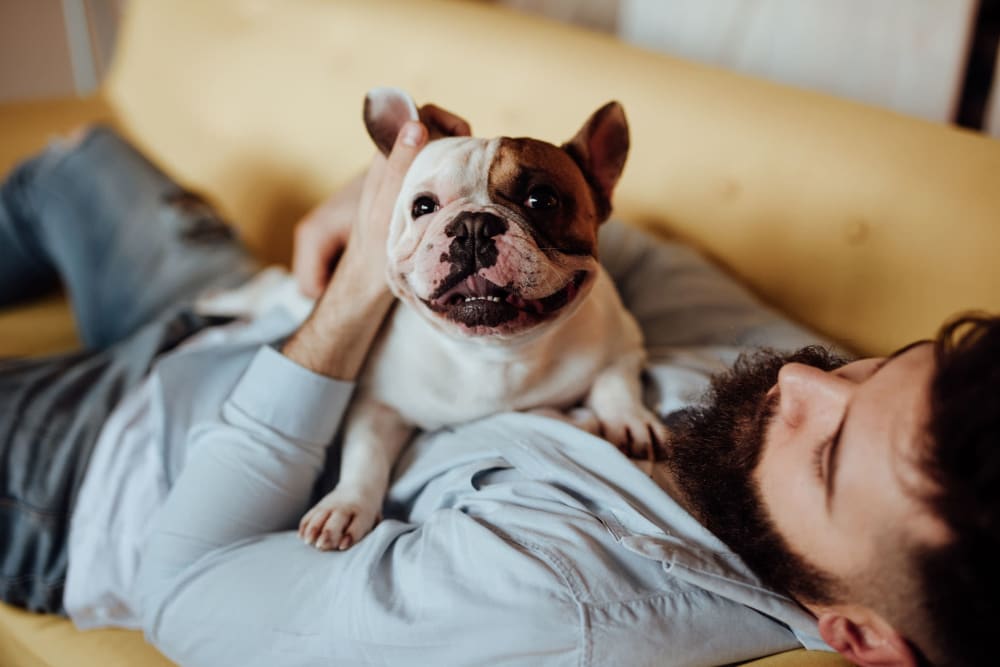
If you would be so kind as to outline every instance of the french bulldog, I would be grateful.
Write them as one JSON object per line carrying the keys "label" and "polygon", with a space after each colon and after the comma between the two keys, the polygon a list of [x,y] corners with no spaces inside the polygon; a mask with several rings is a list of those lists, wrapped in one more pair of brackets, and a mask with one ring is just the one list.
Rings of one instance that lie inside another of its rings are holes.
{"label": "french bulldog", "polygon": [[[387,281],[398,302],[372,349],[346,417],[338,485],[302,518],[299,535],[319,549],[345,549],[358,542],[376,524],[396,459],[416,428],[430,430],[503,412],[548,409],[567,411],[571,421],[600,434],[632,455],[642,456],[667,439],[666,427],[642,404],[640,376],[646,358],[641,333],[598,260],[598,229],[611,213],[611,195],[623,169],[629,147],[628,127],[622,106],[612,101],[594,112],[575,136],[560,147],[532,138],[447,137],[431,141],[414,160],[403,182],[389,227]],[[398,89],[380,88],[367,94],[364,116],[366,127],[379,149],[387,155],[403,122],[419,117],[413,99]]]}
{"label": "french bulldog", "polygon": [[[371,350],[345,419],[340,474],[336,487],[302,517],[298,534],[320,550],[347,549],[365,536],[378,520],[394,463],[416,429],[431,430],[507,411],[536,411],[560,417],[605,438],[633,457],[648,455],[668,438],[665,426],[642,404],[640,376],[646,359],[641,332],[598,260],[598,229],[610,214],[612,192],[623,170],[629,147],[628,127],[622,106],[613,101],[595,111],[571,140],[559,147],[533,138],[434,137],[444,129],[431,127],[431,140],[409,168],[396,201],[387,239],[387,283],[398,301]],[[303,320],[313,304],[297,293],[294,280],[283,271],[268,269],[247,286],[202,300],[201,311],[244,315],[260,313],[279,303]],[[370,90],[364,105],[365,126],[381,153],[388,154],[403,123],[418,119],[418,108],[407,94],[393,87]]]}

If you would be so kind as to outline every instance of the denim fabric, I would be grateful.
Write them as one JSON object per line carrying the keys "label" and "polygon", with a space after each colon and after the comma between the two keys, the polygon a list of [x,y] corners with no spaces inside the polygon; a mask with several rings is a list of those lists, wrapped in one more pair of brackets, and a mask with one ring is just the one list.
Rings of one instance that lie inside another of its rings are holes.
{"label": "denim fabric", "polygon": [[102,349],[185,302],[206,287],[232,287],[244,281],[253,272],[253,263],[231,229],[200,197],[180,187],[127,142],[107,127],[96,127],[74,148],[55,146],[16,168],[0,191],[0,307],[31,296],[61,280],[69,293],[82,342],[88,349]]}
{"label": "denim fabric", "polygon": [[193,333],[220,321],[195,315],[188,306],[203,288],[235,286],[252,275],[254,263],[229,226],[198,196],[184,190],[112,130],[100,127],[91,130],[77,146],[54,146],[18,166],[0,188],[0,306],[31,298],[62,282],[69,294],[84,350],[46,359],[0,360],[0,599],[36,611],[62,613],[62,594],[67,564],[66,547],[70,516],[92,450],[104,422],[119,400],[141,381],[158,355],[172,349]]}

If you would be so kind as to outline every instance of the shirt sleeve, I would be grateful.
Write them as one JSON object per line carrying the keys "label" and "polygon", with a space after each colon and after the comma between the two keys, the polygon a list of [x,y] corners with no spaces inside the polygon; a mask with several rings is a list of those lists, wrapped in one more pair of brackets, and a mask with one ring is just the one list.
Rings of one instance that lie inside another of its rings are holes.
{"label": "shirt sleeve", "polygon": [[153,521],[141,560],[137,583],[137,600],[145,623],[192,564],[210,552],[256,536],[296,526],[309,501],[313,486],[324,464],[326,450],[340,424],[353,389],[353,384],[328,378],[301,367],[269,346],[260,348],[214,419],[204,420],[193,425],[188,434],[186,463]]}

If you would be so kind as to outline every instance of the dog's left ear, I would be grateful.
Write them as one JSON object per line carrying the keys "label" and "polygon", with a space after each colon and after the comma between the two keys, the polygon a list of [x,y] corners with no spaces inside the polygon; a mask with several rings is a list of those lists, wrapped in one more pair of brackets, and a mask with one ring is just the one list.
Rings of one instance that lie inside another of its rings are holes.
{"label": "dog's left ear", "polygon": [[372,88],[365,96],[363,113],[364,121],[369,134],[378,148],[384,155],[388,156],[402,127],[407,121],[420,119],[418,110],[414,101],[408,94],[400,89],[391,87]]}
{"label": "dog's left ear", "polygon": [[427,127],[429,140],[452,136],[468,136],[472,133],[469,124],[462,118],[451,112],[432,104],[427,104],[418,109],[412,97],[403,90],[392,87],[381,87],[370,90],[365,97],[363,116],[366,127],[375,144],[384,155],[388,156],[402,125],[411,120],[419,120]]}
{"label": "dog's left ear", "polygon": [[622,173],[629,149],[629,135],[628,126],[623,107],[617,102],[612,101],[604,105],[591,116],[576,135],[563,146],[581,169],[598,197],[599,202],[609,213],[612,192]]}

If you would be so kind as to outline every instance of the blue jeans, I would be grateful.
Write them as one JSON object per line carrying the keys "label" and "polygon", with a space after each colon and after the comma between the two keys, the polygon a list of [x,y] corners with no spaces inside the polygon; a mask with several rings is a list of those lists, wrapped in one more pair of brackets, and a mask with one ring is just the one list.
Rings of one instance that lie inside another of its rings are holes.
{"label": "blue jeans", "polygon": [[68,559],[66,546],[71,513],[92,450],[104,422],[121,398],[140,383],[157,357],[196,332],[221,321],[196,315],[189,306],[201,289],[237,286],[252,274],[256,266],[232,230],[199,196],[184,190],[111,129],[100,127],[91,130],[77,146],[54,146],[17,167],[0,188],[0,307],[35,296],[62,283],[69,296],[84,350],[43,359],[0,359],[0,599],[33,611],[60,613]]}

